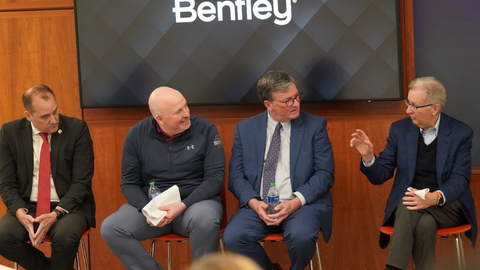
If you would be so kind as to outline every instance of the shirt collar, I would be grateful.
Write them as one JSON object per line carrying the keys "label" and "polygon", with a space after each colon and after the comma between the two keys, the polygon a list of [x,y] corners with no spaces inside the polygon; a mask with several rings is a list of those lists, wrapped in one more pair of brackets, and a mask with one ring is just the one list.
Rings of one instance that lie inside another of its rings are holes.
{"label": "shirt collar", "polygon": [[[276,126],[279,122],[275,120],[271,117],[270,113],[268,111],[267,116],[268,114],[267,121],[267,129],[271,129],[273,134],[273,130],[274,131]],[[286,122],[281,122],[283,130],[288,133],[290,131],[291,125],[291,120],[290,120]]]}
{"label": "shirt collar", "polygon": [[[39,135],[37,134],[41,133],[38,129],[37,130],[31,121],[30,124],[31,122],[32,131],[32,135]],[[47,135],[49,135],[48,132]]]}
{"label": "shirt collar", "polygon": [[159,134],[160,135],[167,140],[169,139],[174,140],[181,136],[185,131],[181,132],[181,133],[170,136],[163,131],[155,120],[154,121],[156,129]]}
{"label": "shirt collar", "polygon": [[434,133],[435,131],[435,138],[438,134],[439,126],[441,115],[441,113],[439,113],[439,116],[434,126],[434,127],[429,128],[427,131],[423,131],[422,128],[418,128],[420,129],[420,133],[422,133],[422,134],[430,131],[431,129]]}

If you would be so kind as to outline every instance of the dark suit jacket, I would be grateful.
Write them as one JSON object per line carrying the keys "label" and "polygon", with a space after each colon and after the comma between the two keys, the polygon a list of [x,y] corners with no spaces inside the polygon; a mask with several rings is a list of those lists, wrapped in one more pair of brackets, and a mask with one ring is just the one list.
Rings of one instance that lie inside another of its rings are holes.
{"label": "dark suit jacket", "polygon": [[[334,163],[331,145],[326,128],[326,119],[301,112],[299,117],[291,121],[290,156],[290,174],[293,191],[299,191],[305,198],[307,203],[315,207],[320,214],[322,234],[326,243],[331,235],[332,211],[333,204],[330,190],[334,183]],[[234,142],[229,170],[229,188],[239,201],[239,207],[244,207],[250,199],[260,196],[261,183],[266,143],[267,112],[265,112],[237,123],[234,136]]]}
{"label": "dark suit jacket", "polygon": [[[437,138],[437,145],[436,164],[438,188],[443,192],[447,201],[458,199],[462,205],[462,209],[468,221],[473,226],[466,234],[475,246],[477,231],[476,214],[471,190],[469,186],[471,174],[471,152],[473,133],[472,129],[463,123],[442,113]],[[413,124],[410,118],[404,118],[391,125],[386,147],[375,160],[374,165],[366,169],[361,161],[361,170],[372,184],[379,185],[392,178],[396,168],[395,180],[388,199],[383,222],[383,226],[387,223],[394,213],[396,207],[413,181],[416,165],[419,134],[419,127]],[[389,242],[389,237],[381,233],[380,244],[382,248],[387,246]]]}
{"label": "dark suit jacket", "polygon": [[[89,131],[85,122],[78,119],[59,115],[59,132],[52,134],[51,143],[51,172],[60,201],[57,205],[70,212],[80,212],[84,214],[90,227],[95,227],[95,204],[92,189],[92,179],[94,171],[94,161],[93,146]],[[25,118],[4,123],[0,132],[0,195],[8,210],[14,215],[19,208],[25,208],[30,199],[33,171],[33,144],[31,123]]]}

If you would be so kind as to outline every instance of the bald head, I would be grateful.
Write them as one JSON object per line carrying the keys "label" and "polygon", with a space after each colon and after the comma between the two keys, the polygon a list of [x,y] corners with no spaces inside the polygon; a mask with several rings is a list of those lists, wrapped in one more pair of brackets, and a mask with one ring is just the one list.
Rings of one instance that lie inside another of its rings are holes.
{"label": "bald head", "polygon": [[156,88],[151,94],[148,101],[150,112],[163,132],[170,136],[183,132],[190,127],[190,112],[185,97],[178,91],[169,87],[161,86],[163,87]]}
{"label": "bald head", "polygon": [[179,91],[174,89],[170,87],[163,86],[155,89],[151,94],[148,101],[149,108],[152,116],[160,115],[160,116],[165,114],[165,109],[171,107],[171,105],[179,102],[180,101],[185,100],[183,96]]}

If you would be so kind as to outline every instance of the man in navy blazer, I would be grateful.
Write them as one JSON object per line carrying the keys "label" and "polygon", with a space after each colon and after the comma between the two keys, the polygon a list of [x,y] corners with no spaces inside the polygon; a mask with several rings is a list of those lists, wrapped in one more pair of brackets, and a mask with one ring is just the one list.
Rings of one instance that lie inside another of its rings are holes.
{"label": "man in navy blazer", "polygon": [[[292,77],[282,71],[269,71],[257,82],[257,91],[267,111],[237,123],[234,136],[234,142],[229,170],[229,188],[239,201],[239,208],[233,216],[228,224],[223,237],[225,244],[230,251],[250,257],[264,269],[278,269],[278,264],[273,264],[257,241],[264,238],[268,233],[283,233],[291,263],[291,269],[304,269],[314,254],[319,231],[321,230],[325,241],[329,240],[332,228],[332,199],[330,191],[334,182],[334,163],[331,145],[327,132],[325,119],[300,111],[300,102],[302,95],[298,90]],[[280,132],[281,142],[279,158],[275,174],[275,182],[279,190],[281,203],[275,208],[276,214],[268,214],[265,199],[262,195],[262,190],[264,163],[275,127],[279,122],[282,126]]]}
{"label": "man in navy blazer", "polygon": [[[22,97],[25,109],[25,117],[3,124],[0,133],[0,195],[7,208],[7,212],[0,220],[0,255],[17,263],[25,269],[72,269],[79,242],[84,232],[91,227],[95,227],[95,203],[92,188],[92,179],[94,172],[94,158],[93,145],[87,124],[81,120],[59,114],[55,96],[52,90],[47,85],[36,85],[27,90]],[[50,196],[46,196],[47,205],[50,198],[50,209],[44,214],[37,212],[37,200],[45,191],[38,188],[40,151],[43,140],[40,133],[47,133],[50,149]],[[36,248],[43,240],[46,235],[50,235],[52,252],[50,259],[40,250]]]}
{"label": "man in navy blazer", "polygon": [[[405,100],[407,107],[406,112],[410,117],[395,122],[391,125],[386,147],[377,158],[373,153],[373,145],[363,130],[356,129],[349,144],[356,147],[362,157],[361,170],[372,184],[379,185],[392,178],[396,168],[395,179],[388,200],[382,225],[394,225],[394,231],[386,269],[405,269],[412,253],[416,269],[434,269],[435,261],[435,237],[437,228],[445,228],[469,223],[473,226],[466,234],[474,247],[477,234],[476,216],[473,197],[469,186],[471,173],[471,152],[473,132],[469,126],[441,112],[446,102],[446,93],[442,84],[433,77],[422,77],[410,82],[408,96]],[[380,247],[385,248],[390,240],[388,235],[380,234]]]}

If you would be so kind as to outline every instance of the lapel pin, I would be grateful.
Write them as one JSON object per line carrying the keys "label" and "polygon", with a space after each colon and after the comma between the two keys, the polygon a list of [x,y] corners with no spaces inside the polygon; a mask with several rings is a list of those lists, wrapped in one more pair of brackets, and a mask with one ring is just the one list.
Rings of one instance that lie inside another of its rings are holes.
{"label": "lapel pin", "polygon": [[62,130],[60,128],[58,131],[59,136],[62,132]]}

